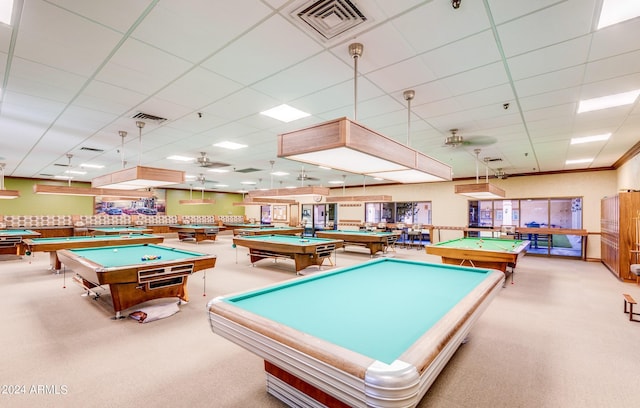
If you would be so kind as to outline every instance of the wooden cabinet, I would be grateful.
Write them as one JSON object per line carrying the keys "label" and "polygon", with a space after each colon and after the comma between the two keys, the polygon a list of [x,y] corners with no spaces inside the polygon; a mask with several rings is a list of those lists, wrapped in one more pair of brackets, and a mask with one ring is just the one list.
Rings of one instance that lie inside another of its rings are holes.
{"label": "wooden cabinet", "polygon": [[640,216],[640,192],[626,192],[610,197],[603,198],[601,202],[601,258],[603,263],[615,276],[624,281],[635,282],[635,275],[630,274],[631,250],[636,249],[636,242],[640,239],[637,235],[636,221]]}

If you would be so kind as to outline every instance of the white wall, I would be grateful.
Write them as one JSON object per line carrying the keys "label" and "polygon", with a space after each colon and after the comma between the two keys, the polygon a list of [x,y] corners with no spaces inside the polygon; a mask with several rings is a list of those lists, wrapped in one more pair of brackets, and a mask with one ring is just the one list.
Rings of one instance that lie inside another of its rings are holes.
{"label": "white wall", "polygon": [[[536,176],[511,177],[504,180],[490,179],[491,183],[504,189],[508,199],[564,197],[583,197],[583,228],[590,232],[600,232],[600,202],[603,197],[616,194],[617,190],[617,171],[606,171],[586,172]],[[362,187],[346,189],[345,195],[384,194],[391,195],[394,201],[432,201],[432,225],[447,226],[466,226],[468,222],[467,214],[468,208],[468,198],[454,194],[454,184],[468,184],[476,181],[465,181],[385,186],[368,186],[363,194]],[[600,235],[589,235],[587,253],[589,258],[600,258]],[[364,206],[360,207],[352,207],[346,212],[339,208],[338,219],[364,219]],[[461,232],[442,230],[440,240],[454,239],[461,236]],[[343,194],[341,188],[332,190],[331,195],[339,196]]]}
{"label": "white wall", "polygon": [[618,177],[617,190],[640,190],[640,155],[637,155],[618,169]]}

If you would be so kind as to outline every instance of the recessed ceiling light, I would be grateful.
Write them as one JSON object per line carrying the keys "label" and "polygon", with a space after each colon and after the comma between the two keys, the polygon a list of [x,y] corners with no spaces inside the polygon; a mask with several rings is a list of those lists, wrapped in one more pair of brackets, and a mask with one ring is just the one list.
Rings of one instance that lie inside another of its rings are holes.
{"label": "recessed ceiling light", "polygon": [[332,181],[327,182],[330,184],[343,184],[344,182],[345,181],[336,180],[334,180]]}
{"label": "recessed ceiling light", "polygon": [[229,141],[224,141],[215,144],[212,146],[224,148],[232,150],[235,150],[248,147],[247,146],[247,145],[237,143]]}
{"label": "recessed ceiling light", "polygon": [[168,156],[167,159],[179,161],[186,161],[184,162],[195,160],[194,158],[190,157],[175,155],[171,155],[173,156]]}
{"label": "recessed ceiling light", "polygon": [[0,2],[0,22],[9,25],[11,24],[11,21],[13,5],[14,1],[12,0],[3,0],[1,1]]}
{"label": "recessed ceiling light", "polygon": [[81,167],[92,168],[99,169],[104,168],[104,165],[101,165],[91,164],[84,163],[79,166]]}
{"label": "recessed ceiling light", "polygon": [[627,0],[603,0],[602,7],[597,27],[599,29],[640,16],[640,2]]}
{"label": "recessed ceiling light", "polygon": [[283,103],[282,105],[273,108],[259,113],[261,114],[281,121],[286,123],[291,122],[298,119],[310,116],[310,114],[299,110]]}
{"label": "recessed ceiling light", "polygon": [[567,160],[565,163],[566,165],[577,164],[589,163],[593,161],[593,158],[588,158],[590,159],[585,159]]}
{"label": "recessed ceiling light", "polygon": [[282,171],[278,171],[270,173],[271,175],[278,176],[282,176],[289,175],[289,173]]}
{"label": "recessed ceiling light", "polygon": [[640,89],[628,92],[622,93],[595,98],[580,101],[577,113],[582,113],[597,110],[620,106],[627,105],[634,103],[640,93]]}
{"label": "recessed ceiling light", "polygon": [[56,175],[55,177],[54,175],[54,178],[59,179],[70,180],[74,178],[73,176]]}
{"label": "recessed ceiling light", "polygon": [[239,184],[248,185],[253,185],[257,184],[256,182],[252,181],[243,181]]}
{"label": "recessed ceiling light", "polygon": [[71,174],[83,175],[87,174],[87,172],[74,170],[68,170],[64,173]]}
{"label": "recessed ceiling light", "polygon": [[379,177],[374,177],[374,180],[381,181],[385,180],[384,179]]}
{"label": "recessed ceiling light", "polygon": [[333,170],[329,167],[325,166],[318,166],[318,168],[326,170]]}
{"label": "recessed ceiling light", "polygon": [[214,187],[222,188],[224,187],[228,187],[228,185],[224,184],[215,184]]}
{"label": "recessed ceiling light", "polygon": [[578,144],[595,142],[600,141],[608,140],[611,135],[611,133],[607,133],[605,134],[575,138],[571,138],[571,144]]}
{"label": "recessed ceiling light", "polygon": [[214,169],[210,169],[206,171],[210,172],[221,173],[225,173],[229,171],[230,170],[216,168]]}

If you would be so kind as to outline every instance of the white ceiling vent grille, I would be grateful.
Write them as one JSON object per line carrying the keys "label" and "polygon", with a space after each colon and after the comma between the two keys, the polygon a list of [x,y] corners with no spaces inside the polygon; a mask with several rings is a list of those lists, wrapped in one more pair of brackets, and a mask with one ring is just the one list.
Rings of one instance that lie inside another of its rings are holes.
{"label": "white ceiling vent grille", "polygon": [[356,27],[361,26],[369,20],[365,15],[352,1],[346,0],[319,0],[315,1],[306,1],[300,6],[291,12],[291,16],[300,26],[312,29],[315,35],[326,41],[332,40],[344,33],[349,32]]}

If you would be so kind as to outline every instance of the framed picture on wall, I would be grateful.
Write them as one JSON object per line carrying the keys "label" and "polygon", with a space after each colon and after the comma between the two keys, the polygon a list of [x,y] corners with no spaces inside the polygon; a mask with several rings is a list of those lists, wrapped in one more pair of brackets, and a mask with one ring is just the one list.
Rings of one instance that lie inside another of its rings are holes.
{"label": "framed picture on wall", "polygon": [[287,205],[273,205],[273,210],[272,217],[273,221],[276,221],[285,222],[288,220],[287,213]]}

